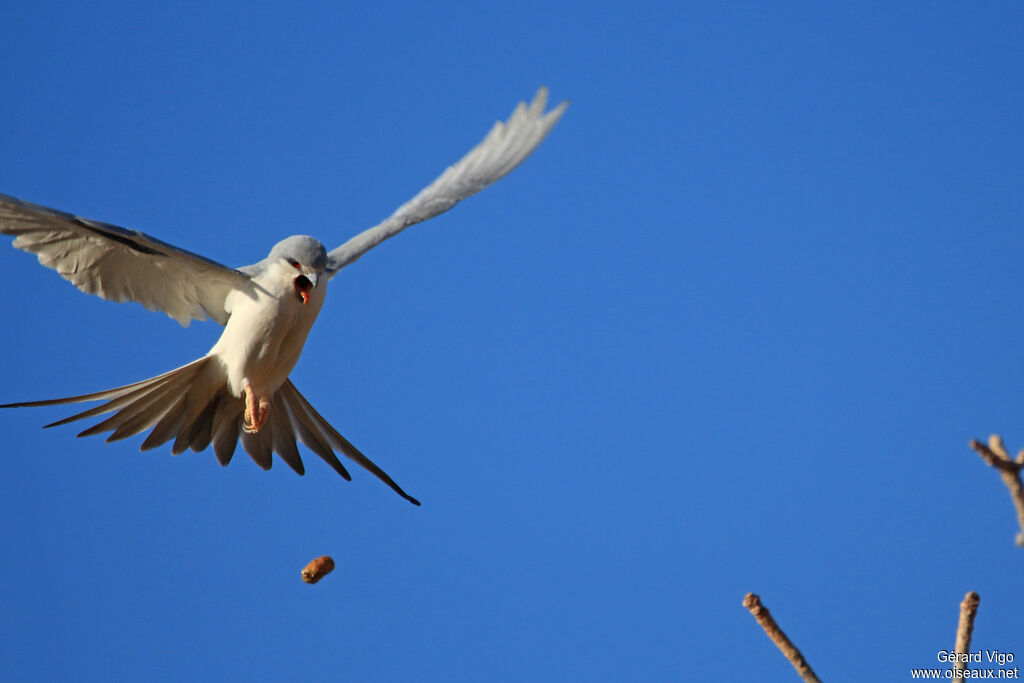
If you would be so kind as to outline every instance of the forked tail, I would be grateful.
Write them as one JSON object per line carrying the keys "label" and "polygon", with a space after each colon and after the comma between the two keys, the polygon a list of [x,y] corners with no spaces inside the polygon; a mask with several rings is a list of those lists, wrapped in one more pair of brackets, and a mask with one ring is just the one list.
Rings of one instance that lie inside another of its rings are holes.
{"label": "forked tail", "polygon": [[206,356],[184,366],[153,378],[105,391],[65,398],[0,405],[0,408],[36,407],[105,400],[103,404],[47,425],[52,427],[109,413],[113,415],[79,433],[79,438],[111,431],[106,442],[123,439],[153,428],[139,448],[144,452],[174,440],[171,451],[174,456],[190,449],[198,453],[211,445],[221,465],[230,463],[240,438],[245,450],[262,469],[270,469],[274,452],[301,476],[305,471],[297,446],[296,439],[319,456],[346,480],[352,478],[335,454],[336,450],[366,469],[411,503],[420,505],[419,501],[405,493],[390,477],[337,432],[309,403],[288,379],[272,396],[269,417],[257,434],[242,431],[244,400],[231,394],[219,362],[211,356]]}

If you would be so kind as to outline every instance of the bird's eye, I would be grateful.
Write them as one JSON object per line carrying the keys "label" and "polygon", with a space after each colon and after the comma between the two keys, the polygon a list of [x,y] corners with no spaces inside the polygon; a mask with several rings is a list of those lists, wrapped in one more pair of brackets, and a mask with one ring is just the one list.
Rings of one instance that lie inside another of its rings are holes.
{"label": "bird's eye", "polygon": [[299,269],[301,264],[297,261],[293,259],[288,259],[288,263],[293,267],[297,269]]}

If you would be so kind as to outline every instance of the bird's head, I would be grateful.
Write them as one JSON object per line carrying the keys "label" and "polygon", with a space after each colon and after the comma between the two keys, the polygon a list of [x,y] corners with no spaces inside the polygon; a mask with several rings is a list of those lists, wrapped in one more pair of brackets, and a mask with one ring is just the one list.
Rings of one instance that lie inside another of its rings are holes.
{"label": "bird's head", "polygon": [[289,237],[276,244],[271,251],[268,258],[271,264],[282,266],[286,272],[294,272],[293,285],[297,296],[304,305],[309,303],[312,291],[316,289],[327,265],[327,256],[325,247],[316,239],[302,235]]}

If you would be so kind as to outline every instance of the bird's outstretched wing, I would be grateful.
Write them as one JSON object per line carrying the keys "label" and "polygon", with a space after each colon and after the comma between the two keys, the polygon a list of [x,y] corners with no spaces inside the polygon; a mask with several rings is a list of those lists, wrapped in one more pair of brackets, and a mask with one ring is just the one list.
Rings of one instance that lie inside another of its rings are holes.
{"label": "bird's outstretched wing", "polygon": [[140,303],[148,309],[162,311],[186,327],[192,319],[202,320],[208,317],[223,325],[229,316],[224,309],[225,298],[233,289],[244,289],[250,286],[249,276],[208,259],[165,243],[142,233],[79,217],[0,194],[0,233],[15,236],[14,247],[37,254],[40,264],[52,268],[84,292],[117,302],[131,301]]}
{"label": "bird's outstretched wing", "polygon": [[386,220],[354,237],[344,244],[328,253],[330,274],[360,258],[365,252],[408,227],[431,218],[451,208],[460,201],[476,193],[508,174],[536,148],[556,123],[568,105],[567,100],[545,113],[548,93],[546,87],[540,87],[529,107],[521,101],[506,123],[499,121],[478,145],[413,198],[401,206]]}

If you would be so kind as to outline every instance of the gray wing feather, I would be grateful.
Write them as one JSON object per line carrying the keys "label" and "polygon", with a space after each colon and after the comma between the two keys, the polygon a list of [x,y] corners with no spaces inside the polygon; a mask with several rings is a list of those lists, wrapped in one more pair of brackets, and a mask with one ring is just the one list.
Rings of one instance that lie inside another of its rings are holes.
{"label": "gray wing feather", "polygon": [[208,317],[225,325],[228,315],[224,308],[225,299],[233,289],[247,289],[251,284],[248,275],[195,254],[175,247],[142,233],[83,218],[0,194],[0,233],[15,236],[13,246],[37,255],[41,264],[54,270],[84,292],[117,302],[135,301],[149,309],[162,311],[186,327],[192,319],[202,320]]}
{"label": "gray wing feather", "polygon": [[401,206],[386,220],[354,237],[344,244],[328,253],[330,275],[361,257],[365,252],[408,227],[436,216],[495,182],[518,166],[540,143],[556,123],[569,104],[566,100],[546,114],[547,88],[540,87],[529,107],[521,101],[506,123],[497,122],[484,139],[466,155],[413,198]]}

